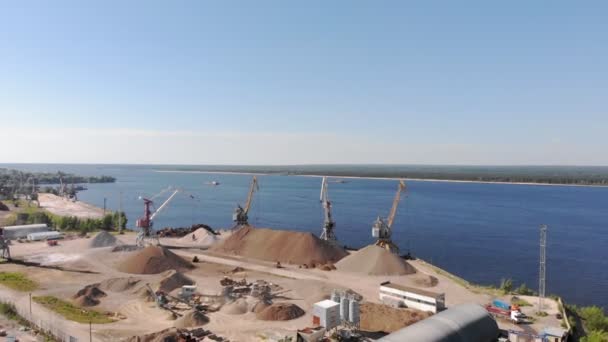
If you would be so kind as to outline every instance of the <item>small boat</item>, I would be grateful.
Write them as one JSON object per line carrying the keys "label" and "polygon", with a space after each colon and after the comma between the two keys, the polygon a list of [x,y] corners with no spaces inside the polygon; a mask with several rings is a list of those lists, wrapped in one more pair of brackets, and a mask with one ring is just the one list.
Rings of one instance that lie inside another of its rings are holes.
{"label": "small boat", "polygon": [[207,182],[206,184],[214,186],[220,185],[220,182],[216,181],[210,181],[212,182]]}

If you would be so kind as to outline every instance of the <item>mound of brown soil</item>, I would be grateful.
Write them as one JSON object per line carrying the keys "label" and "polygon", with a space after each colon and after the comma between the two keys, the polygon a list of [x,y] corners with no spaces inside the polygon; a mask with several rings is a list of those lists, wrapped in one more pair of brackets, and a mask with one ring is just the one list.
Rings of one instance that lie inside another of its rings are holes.
{"label": "mound of brown soil", "polygon": [[226,304],[222,306],[223,307],[219,310],[223,313],[233,315],[238,315],[246,313],[248,310],[248,305],[247,301],[243,298],[239,298],[232,302]]}
{"label": "mound of brown soil", "polygon": [[129,257],[117,265],[118,270],[126,273],[143,274],[155,274],[170,270],[184,271],[185,270],[192,269],[194,266],[189,262],[175,254],[165,247],[157,246],[150,246]]}
{"label": "mound of brown soil", "polygon": [[208,317],[199,311],[193,310],[188,312],[181,317],[177,320],[175,322],[174,326],[178,328],[187,328],[201,326],[207,324],[209,321]]}
{"label": "mound of brown soil", "polygon": [[235,232],[225,240],[211,249],[219,252],[236,254],[247,257],[271,261],[279,261],[283,263],[300,264],[312,264],[334,262],[344,257],[348,254],[340,247],[320,239],[311,233],[255,228],[247,226],[242,228]]}
{"label": "mound of brown soil", "polygon": [[375,245],[370,245],[362,249],[353,253],[347,257],[339,261],[336,265],[338,270],[369,275],[404,275],[417,273],[415,268],[397,255]]}
{"label": "mound of brown soil", "polygon": [[83,296],[91,296],[95,298],[101,297],[105,297],[106,293],[98,288],[101,284],[98,283],[94,284],[88,285],[78,291],[73,297],[73,298],[77,298]]}
{"label": "mound of brown soil", "polygon": [[73,297],[76,304],[80,306],[94,306],[100,304],[99,298],[106,296],[106,293],[99,289],[99,283],[87,285],[76,293]]}
{"label": "mound of brown soil", "polygon": [[175,289],[180,288],[185,285],[194,285],[194,281],[181,273],[171,270],[166,272],[166,273],[159,283],[158,288],[160,290],[169,293]]}
{"label": "mound of brown soil", "polygon": [[414,283],[419,286],[428,287],[433,287],[437,285],[439,280],[435,277],[430,275],[424,275],[424,277],[414,279]]}
{"label": "mound of brown soil", "polygon": [[173,327],[161,331],[149,334],[138,336],[133,336],[125,340],[128,342],[158,342],[177,341],[180,334],[183,330]]}
{"label": "mound of brown soil", "polygon": [[124,278],[115,278],[107,279],[101,282],[99,286],[100,289],[107,291],[117,292],[121,292],[129,290],[139,284],[141,280],[137,278],[131,277]]}
{"label": "mound of brown soil", "polygon": [[284,321],[294,319],[304,315],[305,311],[298,306],[294,304],[288,303],[275,303],[256,313],[256,318],[261,320],[272,321]]}
{"label": "mound of brown soil", "polygon": [[385,305],[366,302],[361,304],[360,309],[360,327],[362,331],[377,332],[384,332],[389,333],[410,325],[428,317],[430,314],[419,310],[395,308]]}

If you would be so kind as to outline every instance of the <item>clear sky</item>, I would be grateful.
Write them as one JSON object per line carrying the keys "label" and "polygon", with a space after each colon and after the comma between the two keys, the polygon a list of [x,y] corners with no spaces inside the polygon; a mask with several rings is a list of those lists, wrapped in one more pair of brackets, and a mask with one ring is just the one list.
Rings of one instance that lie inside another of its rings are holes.
{"label": "clear sky", "polygon": [[452,164],[608,164],[608,1],[307,1],[5,1],[0,3],[0,125],[4,143],[0,149],[0,162],[20,162],[234,164],[381,163]]}

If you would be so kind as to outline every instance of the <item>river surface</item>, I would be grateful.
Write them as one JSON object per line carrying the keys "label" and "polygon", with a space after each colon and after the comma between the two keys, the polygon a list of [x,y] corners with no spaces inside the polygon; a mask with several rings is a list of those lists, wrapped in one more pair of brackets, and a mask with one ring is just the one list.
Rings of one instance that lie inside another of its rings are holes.
{"label": "river surface", "polygon": [[[547,265],[547,294],[560,294],[567,302],[582,305],[596,304],[608,309],[608,187],[587,187],[419,181],[407,181],[408,190],[400,205],[393,229],[393,238],[403,253],[409,250],[415,255],[474,283],[499,285],[501,278],[512,278],[517,286],[522,282],[534,289],[538,289],[539,249],[539,225],[548,224]],[[109,175],[118,178],[114,184],[88,184],[88,190],[78,193],[79,199],[103,207],[105,197],[108,210],[118,210],[121,191],[123,209],[127,214],[130,228],[143,211],[143,204],[138,196],[151,197],[169,186],[184,188],[155,220],[155,228],[189,226],[194,223],[205,223],[215,228],[232,227],[232,212],[237,203],[245,202],[252,175],[157,172],[153,166],[79,165],[0,165],[30,171],[61,171],[83,175]],[[254,226],[287,229],[320,233],[323,213],[319,202],[320,178],[299,176],[261,175],[259,179],[260,189],[254,196],[249,220]],[[339,240],[348,246],[359,247],[372,243],[371,226],[378,215],[387,216],[397,187],[397,180],[347,179],[345,183],[329,183],[329,192]],[[155,200],[158,205],[171,193],[166,192]],[[212,181],[220,182],[219,186],[207,185]]]}

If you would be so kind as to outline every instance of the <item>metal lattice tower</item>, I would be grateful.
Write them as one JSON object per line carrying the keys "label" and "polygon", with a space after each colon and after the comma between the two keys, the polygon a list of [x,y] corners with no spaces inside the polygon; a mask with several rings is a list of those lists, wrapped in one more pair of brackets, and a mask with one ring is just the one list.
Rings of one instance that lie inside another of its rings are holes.
{"label": "metal lattice tower", "polygon": [[543,304],[543,300],[545,296],[546,280],[546,249],[547,229],[547,225],[540,225],[540,251],[539,274],[539,307],[538,309],[541,313]]}

